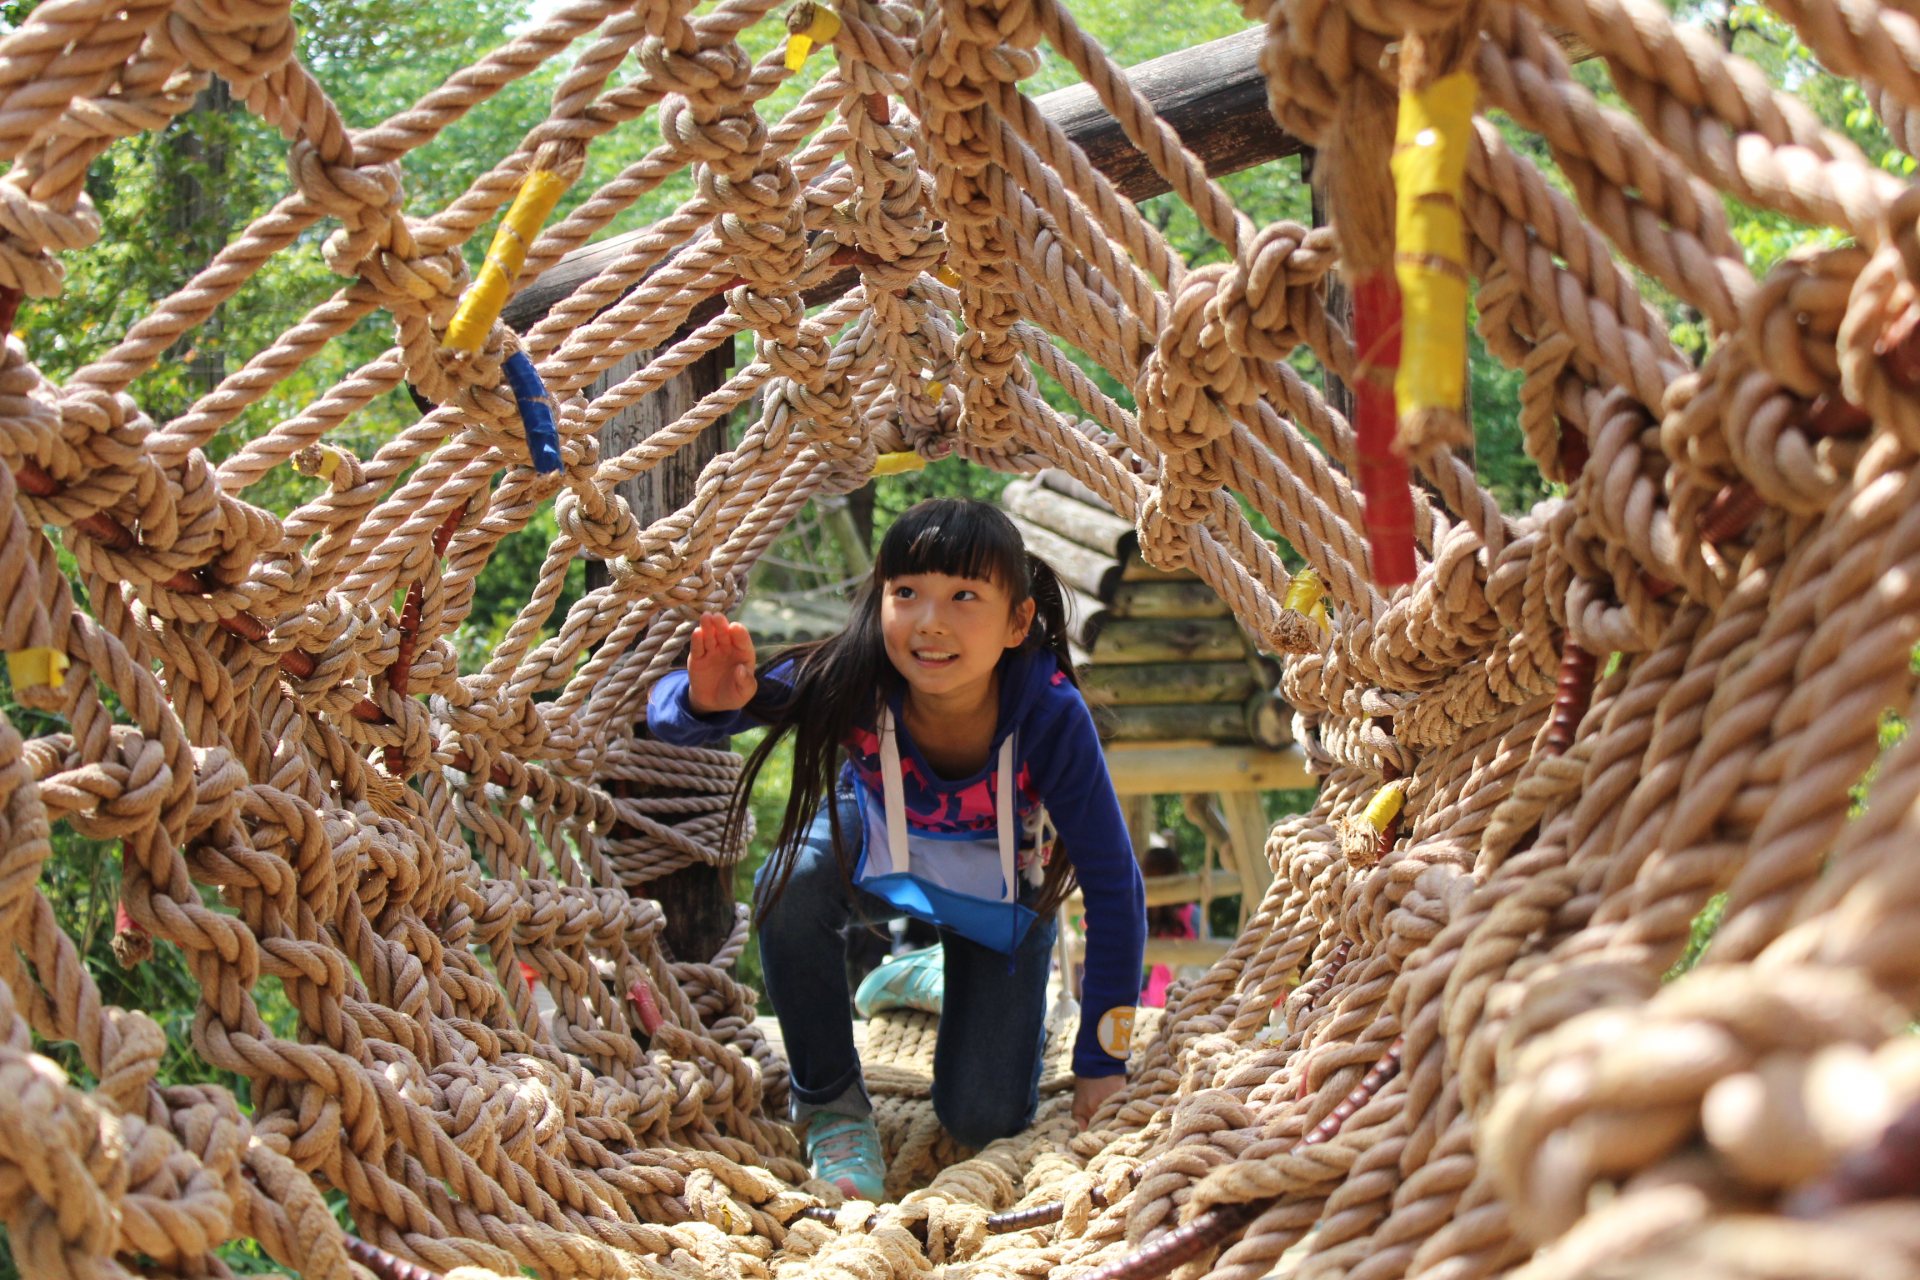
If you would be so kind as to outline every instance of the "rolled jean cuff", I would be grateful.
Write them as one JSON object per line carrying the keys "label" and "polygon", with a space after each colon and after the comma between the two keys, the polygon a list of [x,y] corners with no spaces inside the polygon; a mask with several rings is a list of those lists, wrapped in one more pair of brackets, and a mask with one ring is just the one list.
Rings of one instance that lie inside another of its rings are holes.
{"label": "rolled jean cuff", "polygon": [[824,1097],[819,1101],[804,1099],[798,1086],[790,1090],[790,1119],[802,1128],[812,1115],[823,1112],[851,1117],[857,1119],[866,1119],[872,1115],[873,1107],[856,1064],[852,1081],[837,1091],[822,1091]]}

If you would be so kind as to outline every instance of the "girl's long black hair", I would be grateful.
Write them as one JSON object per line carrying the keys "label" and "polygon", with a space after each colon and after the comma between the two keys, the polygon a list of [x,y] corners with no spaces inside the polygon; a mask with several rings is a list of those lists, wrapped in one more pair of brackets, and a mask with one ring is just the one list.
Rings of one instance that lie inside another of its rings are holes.
{"label": "girl's long black hair", "polygon": [[[857,728],[873,728],[886,701],[906,683],[886,654],[881,625],[881,604],[886,582],[901,576],[930,573],[994,581],[1006,590],[1013,609],[1031,597],[1037,606],[1023,649],[1050,649],[1069,680],[1076,681],[1068,645],[1064,592],[1054,570],[1026,550],[1018,530],[1000,509],[979,500],[951,498],[922,501],[901,515],[883,536],[872,575],[857,596],[848,627],[830,638],[788,648],[760,663],[760,676],[775,664],[793,664],[784,674],[793,692],[783,705],[755,704],[755,714],[768,723],[768,733],[747,759],[728,814],[726,838],[730,847],[743,831],[752,785],[781,738],[793,733],[792,786],[766,871],[755,892],[755,912],[763,916],[780,896],[791,875],[800,844],[823,805],[828,813],[834,848],[843,874],[850,880],[859,839],[844,840],[835,795],[843,744]],[[1069,863],[1055,850],[1036,910],[1044,918],[1071,889]]]}

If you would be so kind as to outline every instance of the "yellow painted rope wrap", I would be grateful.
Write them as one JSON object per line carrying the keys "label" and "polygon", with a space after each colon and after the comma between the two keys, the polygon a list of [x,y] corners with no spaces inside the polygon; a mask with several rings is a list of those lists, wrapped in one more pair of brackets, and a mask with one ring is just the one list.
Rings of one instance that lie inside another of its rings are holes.
{"label": "yellow painted rope wrap", "polygon": [[802,30],[790,33],[785,52],[785,67],[790,72],[799,72],[815,45],[829,43],[841,31],[842,23],[836,13],[823,6],[815,6],[810,20]]}
{"label": "yellow painted rope wrap", "polygon": [[1364,811],[1363,818],[1376,833],[1383,833],[1400,814],[1404,806],[1407,787],[1406,779],[1399,779],[1385,785],[1371,798]]}
{"label": "yellow painted rope wrap", "polygon": [[46,647],[33,647],[6,653],[6,659],[10,682],[16,691],[40,687],[63,688],[70,660],[66,652]]}
{"label": "yellow painted rope wrap", "polygon": [[334,447],[322,444],[316,447],[312,463],[312,474],[321,479],[331,480],[338,469],[345,456],[340,450]]}
{"label": "yellow painted rope wrap", "polygon": [[493,239],[480,272],[463,297],[444,337],[444,347],[469,354],[480,349],[501,311],[525,261],[528,249],[571,181],[550,169],[529,172]]}
{"label": "yellow painted rope wrap", "polygon": [[1396,187],[1396,235],[1395,274],[1402,296],[1403,336],[1401,361],[1394,383],[1400,416],[1431,409],[1458,410],[1464,404],[1469,276],[1460,196],[1472,137],[1471,130],[1477,86],[1472,74],[1462,70],[1442,78],[1425,90],[1402,94],[1391,165]]}
{"label": "yellow painted rope wrap", "polygon": [[1324,600],[1325,586],[1319,575],[1312,568],[1304,568],[1292,574],[1283,601],[1284,607],[1311,619],[1324,629],[1331,628]]}
{"label": "yellow painted rope wrap", "polygon": [[922,469],[926,464],[925,458],[913,450],[887,453],[878,455],[872,473],[874,478],[895,475]]}

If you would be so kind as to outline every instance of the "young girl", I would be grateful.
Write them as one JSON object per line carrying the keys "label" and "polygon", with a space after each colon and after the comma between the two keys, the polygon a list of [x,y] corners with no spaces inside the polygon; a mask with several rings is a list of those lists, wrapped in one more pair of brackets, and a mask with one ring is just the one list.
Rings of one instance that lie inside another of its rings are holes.
{"label": "young girl", "polygon": [[[756,879],[755,898],[766,988],[780,1022],[792,1070],[793,1115],[814,1173],[860,1199],[879,1200],[885,1168],[853,1041],[845,961],[848,927],[910,914],[940,926],[944,957],[944,1001],[935,1055],[934,1106],[945,1128],[974,1148],[1025,1129],[1037,1106],[1055,908],[1076,874],[1085,900],[1088,937],[1082,1019],[1073,1056],[1076,1119],[1082,1124],[1123,1083],[1144,941],[1144,889],[1090,716],[1071,673],[1060,585],[1003,513],[981,501],[941,499],[916,504],[890,527],[847,629],[830,639],[793,648],[757,672],[747,629],[714,614],[703,617],[692,639],[687,670],[662,677],[650,695],[649,726],[665,741],[697,746],[761,723],[772,729],[747,762],[729,821],[738,830],[752,782],[782,734],[794,732],[793,785],[772,855]],[[1058,837],[1050,859],[1041,840],[1043,815]]]}

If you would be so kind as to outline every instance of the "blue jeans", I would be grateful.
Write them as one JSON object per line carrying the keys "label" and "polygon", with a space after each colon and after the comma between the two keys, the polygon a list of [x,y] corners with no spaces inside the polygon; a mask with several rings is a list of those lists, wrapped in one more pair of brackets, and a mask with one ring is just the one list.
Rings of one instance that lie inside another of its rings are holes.
{"label": "blue jeans", "polygon": [[[792,1073],[793,1119],[801,1122],[818,1110],[864,1117],[871,1113],[853,1040],[846,962],[848,928],[884,922],[901,914],[881,899],[851,886],[833,852],[828,815],[822,810],[804,839],[783,892],[757,927],[766,991],[779,1020]],[[976,1148],[1026,1129],[1036,1111],[1045,1035],[1046,993],[1056,923],[1050,918],[1037,922],[1011,957],[941,928],[945,992],[936,1045],[932,1101],[944,1128],[961,1143]],[[858,806],[851,792],[837,796],[843,837],[856,853],[863,834]],[[1023,897],[1037,892],[1023,885]]]}

